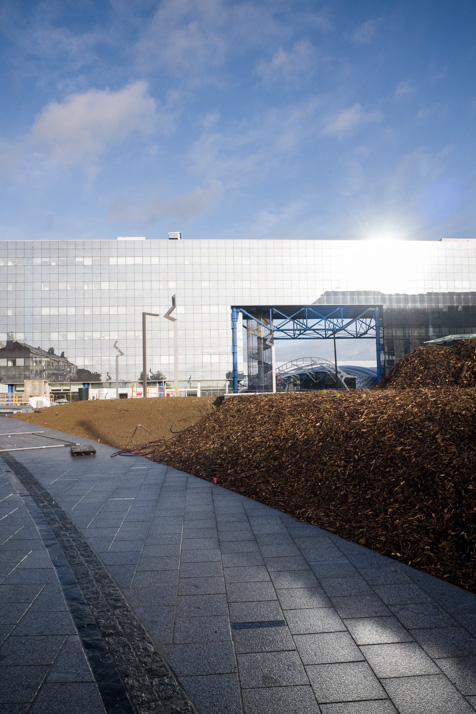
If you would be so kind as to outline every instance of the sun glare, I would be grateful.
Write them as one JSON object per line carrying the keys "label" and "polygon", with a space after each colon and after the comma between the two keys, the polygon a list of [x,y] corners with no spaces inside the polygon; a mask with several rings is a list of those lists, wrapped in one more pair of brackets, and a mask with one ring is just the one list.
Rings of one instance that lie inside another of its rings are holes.
{"label": "sun glare", "polygon": [[385,229],[381,230],[376,230],[369,233],[366,237],[366,239],[383,243],[395,242],[403,239],[402,235],[395,229]]}

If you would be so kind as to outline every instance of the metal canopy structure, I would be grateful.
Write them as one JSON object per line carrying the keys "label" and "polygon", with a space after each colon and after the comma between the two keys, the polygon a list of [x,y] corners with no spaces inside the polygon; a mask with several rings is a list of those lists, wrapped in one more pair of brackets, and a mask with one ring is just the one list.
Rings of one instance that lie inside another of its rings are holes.
{"label": "metal canopy structure", "polygon": [[264,387],[261,391],[268,391],[274,376],[274,367],[272,353],[275,340],[304,339],[374,339],[376,343],[377,378],[379,382],[383,375],[383,322],[383,305],[326,305],[314,304],[305,306],[232,306],[232,317],[233,391],[238,392],[238,374],[237,329],[239,314],[243,316],[243,323],[248,335],[248,373],[253,372],[250,366],[256,364],[257,383]]}

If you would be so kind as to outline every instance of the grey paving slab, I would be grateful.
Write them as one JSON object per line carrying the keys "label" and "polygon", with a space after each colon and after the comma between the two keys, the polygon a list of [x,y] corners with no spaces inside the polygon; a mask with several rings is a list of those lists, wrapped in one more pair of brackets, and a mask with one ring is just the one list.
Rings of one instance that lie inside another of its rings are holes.
{"label": "grey paving slab", "polygon": [[226,583],[245,582],[249,582],[270,581],[270,576],[266,566],[238,566],[236,567],[228,567],[224,568],[224,574]]}
{"label": "grey paving slab", "polygon": [[458,623],[444,610],[436,602],[425,602],[423,603],[416,603],[401,605],[390,605],[389,608],[407,629],[426,628],[436,628],[448,626],[457,626]]}
{"label": "grey paving slab", "polygon": [[224,593],[218,593],[211,597],[207,595],[194,595],[178,596],[176,604],[177,610],[177,617],[188,616],[216,616],[228,614],[228,602]]}
{"label": "grey paving slab", "polygon": [[476,655],[476,638],[461,627],[446,627],[430,629],[428,628],[422,630],[418,629],[412,630],[412,634],[430,656],[436,659],[438,658]]}
{"label": "grey paving slab", "polygon": [[175,616],[175,610],[174,606],[168,606],[160,605],[152,609],[138,607],[134,609],[149,633],[158,644],[171,644],[173,640],[173,635]]}
{"label": "grey paving slab", "polygon": [[261,555],[259,547],[255,540],[251,540],[247,541],[243,540],[236,541],[226,541],[221,543],[220,548],[221,553],[257,553]]}
{"label": "grey paving slab", "polygon": [[3,607],[4,605],[22,603],[31,603],[41,592],[43,588],[40,583],[35,585],[23,584],[6,584],[0,583],[0,606]]}
{"label": "grey paving slab", "polygon": [[181,563],[198,563],[217,562],[221,562],[221,553],[220,549],[201,549],[190,551],[182,552],[181,557]]}
{"label": "grey paving slab", "polygon": [[257,553],[223,553],[222,557],[223,567],[240,567],[247,566],[264,565],[264,560],[260,553],[256,552]]}
{"label": "grey paving slab", "polygon": [[303,664],[307,665],[318,664],[359,661],[364,659],[362,652],[356,645],[350,635],[346,632],[328,632],[324,633],[295,635],[294,639]]}
{"label": "grey paving slab", "polygon": [[223,575],[223,568],[222,564],[219,560],[217,561],[193,562],[182,562],[180,565],[180,579],[188,578],[211,577],[218,577]]}
{"label": "grey paving slab", "polygon": [[12,635],[4,642],[0,648],[0,662],[2,666],[20,665],[49,665],[53,663],[65,640],[65,636],[39,636],[35,635],[19,637]]}
{"label": "grey paving slab", "polygon": [[442,659],[438,659],[438,666],[463,695],[467,696],[476,695],[476,656],[465,657],[459,656],[454,658]]}
{"label": "grey paving slab", "polygon": [[35,697],[48,673],[49,669],[47,666],[34,666],[22,665],[5,667],[0,665],[0,676],[2,684],[0,688],[0,705],[15,704],[25,703],[28,705]]}
{"label": "grey paving slab", "polygon": [[375,585],[374,589],[377,594],[386,604],[396,604],[419,603],[431,601],[431,597],[417,585],[413,583],[396,583],[398,584]]}
{"label": "grey paving slab", "polygon": [[164,654],[177,674],[182,676],[193,675],[218,674],[231,673],[236,672],[236,661],[233,647],[231,642],[215,642],[212,647],[207,643],[198,643],[163,645],[162,650]]}
{"label": "grey paving slab", "polygon": [[379,699],[387,699],[387,694],[370,667],[366,662],[343,663],[312,665],[305,668],[319,704],[335,702],[357,701]]}
{"label": "grey paving slab", "polygon": [[[279,589],[278,584],[280,585],[282,581],[275,582],[273,578],[277,594],[281,604],[284,609],[294,609],[325,608],[331,607],[331,602],[324,592],[321,587],[304,587]],[[303,585],[299,579],[296,583],[298,585]],[[289,584],[289,580],[285,580],[285,584]]]}
{"label": "grey paving slab", "polygon": [[[411,712],[456,714],[469,711],[476,700],[475,671],[476,596],[291,517],[179,471],[139,459],[110,459],[111,449],[100,444],[94,461],[72,460],[68,452],[21,456],[21,460],[47,488],[93,546],[153,640],[158,644],[201,713],[257,714],[261,713],[388,714]],[[0,626],[5,628],[2,647],[10,659],[0,661],[0,672],[16,673],[27,686],[9,690],[8,706],[24,711],[32,702],[54,713],[68,692],[83,711],[94,711],[97,690],[57,582],[51,579],[51,562],[34,529],[16,511],[0,522],[0,542],[5,521],[9,520],[5,550],[0,546]],[[432,687],[438,699],[438,708],[428,706]],[[20,641],[32,641],[28,654]],[[42,637],[50,643],[45,647],[38,646]],[[0,516],[9,510],[0,504]]]}
{"label": "grey paving slab", "polygon": [[263,652],[290,651],[295,649],[295,643],[289,630],[285,625],[269,627],[260,627],[245,629],[232,629],[232,634],[236,653],[252,653]]}
{"label": "grey paving slab", "polygon": [[207,714],[242,714],[241,691],[237,675],[233,674],[209,675],[204,676],[182,677],[181,680],[185,688],[200,711]]}
{"label": "grey paving slab", "polygon": [[140,607],[145,607],[154,608],[158,606],[170,605],[174,605],[176,598],[176,587],[172,586],[163,586],[159,587],[148,587],[123,589],[123,593],[133,608]]}
{"label": "grey paving slab", "polygon": [[413,641],[413,636],[402,625],[396,618],[390,617],[380,617],[378,618],[359,618],[344,620],[345,625],[358,645],[383,644]]}
{"label": "grey paving slab", "polygon": [[200,550],[206,548],[219,548],[219,542],[217,538],[184,538],[182,542],[182,548],[184,551],[191,550]]}
{"label": "grey paving slab", "polygon": [[283,610],[277,601],[258,601],[248,602],[230,602],[229,607],[230,619],[232,623],[247,622],[274,621],[284,619]]}
{"label": "grey paving slab", "polygon": [[427,656],[423,649],[415,642],[403,643],[371,645],[362,646],[362,651],[365,657],[378,677],[400,677],[420,675],[434,674],[438,673],[438,668],[431,658]]}
{"label": "grey paving slab", "polygon": [[199,594],[211,595],[225,593],[225,581],[223,577],[187,577],[179,580],[178,591],[179,595],[201,595]]}
{"label": "grey paving slab", "polygon": [[63,714],[67,711],[70,714],[84,714],[85,710],[89,714],[105,714],[105,709],[102,700],[94,683],[46,683],[40,693],[31,710],[36,714]]}
{"label": "grey paving slab", "polygon": [[318,705],[312,690],[309,686],[297,686],[288,687],[269,687],[257,689],[248,689],[243,692],[243,701],[245,714],[268,714],[271,712],[282,712],[288,714],[319,714],[321,710]]}
{"label": "grey paving slab", "polygon": [[88,663],[86,658],[78,636],[74,635],[67,638],[48,675],[47,681],[60,683],[69,682],[94,682],[94,677]]}
{"label": "grey paving slab", "polygon": [[73,623],[71,616],[68,611],[44,611],[40,612],[36,611],[28,611],[16,626],[13,633],[17,637],[36,635],[48,636],[54,633],[57,635],[69,635],[76,634],[76,628]]}
{"label": "grey paving slab", "polygon": [[0,625],[0,645],[4,642],[6,638],[10,635],[14,627],[14,625],[8,624],[9,625],[5,624],[4,625]]}
{"label": "grey paving slab", "polygon": [[359,571],[362,577],[371,585],[385,585],[408,584],[412,582],[403,568],[398,564],[394,565],[391,565],[371,567],[360,567]]}
{"label": "grey paving slab", "polygon": [[370,596],[342,597],[331,597],[331,601],[339,614],[342,618],[368,617],[392,614],[385,604],[375,594]]}
{"label": "grey paving slab", "polygon": [[242,688],[251,688],[275,686],[308,685],[308,679],[298,654],[292,651],[282,652],[269,652],[242,654],[237,655],[240,680]]}
{"label": "grey paving slab", "polygon": [[11,625],[15,625],[21,618],[27,610],[29,603],[27,602],[21,603],[14,602],[10,603],[3,603],[0,608],[0,625],[10,624]]}
{"label": "grey paving slab", "polygon": [[[137,566],[137,571],[174,570],[178,570],[180,561],[180,550],[175,548],[175,546],[172,548],[173,552],[166,555],[159,555],[152,557],[140,557],[140,559],[132,559],[132,564]],[[108,565],[116,564],[114,561],[110,563],[110,558],[102,556],[102,558]],[[163,548],[161,552],[163,554]]]}
{"label": "grey paving slab", "polygon": [[388,700],[381,700],[353,702],[343,702],[332,704],[321,704],[321,710],[322,714],[398,714],[393,704]]}
{"label": "grey paving slab", "polygon": [[368,595],[372,596],[374,593],[372,589],[366,581],[362,577],[359,576],[355,577],[347,577],[341,578],[335,577],[331,578],[321,577],[320,582],[327,595],[332,596],[359,596]]}
{"label": "grey paving slab", "polygon": [[173,642],[177,644],[190,643],[210,642],[231,641],[230,625],[228,616],[222,615],[223,616],[203,617],[175,618],[174,629]]}
{"label": "grey paving slab", "polygon": [[121,588],[130,588],[136,569],[134,565],[111,565],[107,568],[109,572],[116,582]]}
{"label": "grey paving slab", "polygon": [[177,570],[142,571],[138,572],[136,571],[131,583],[131,588],[159,588],[164,587],[177,586],[179,579],[179,571]]}
{"label": "grey paving slab", "polygon": [[249,602],[254,601],[264,601],[277,599],[276,592],[273,586],[270,582],[254,582],[250,583],[246,582],[237,582],[227,584],[227,598],[230,603],[235,602],[245,601]]}
{"label": "grey paving slab", "polygon": [[473,708],[444,676],[435,675],[423,677],[405,677],[390,679],[383,679],[382,682],[400,714],[474,714]]}
{"label": "grey paving slab", "polygon": [[292,633],[296,635],[303,634],[309,634],[325,632],[337,632],[346,630],[344,623],[333,608],[307,608],[309,609],[287,610],[283,610],[289,627]]}
{"label": "grey paving slab", "polygon": [[295,556],[267,556],[264,558],[266,566],[270,572],[275,571],[303,571],[301,570],[309,571],[309,565],[303,556],[297,555]]}
{"label": "grey paving slab", "polygon": [[271,578],[275,587],[281,589],[287,588],[298,589],[304,589],[319,588],[320,592],[325,596],[324,591],[314,573],[310,569],[304,568],[306,569],[298,570],[289,569],[269,570]]}

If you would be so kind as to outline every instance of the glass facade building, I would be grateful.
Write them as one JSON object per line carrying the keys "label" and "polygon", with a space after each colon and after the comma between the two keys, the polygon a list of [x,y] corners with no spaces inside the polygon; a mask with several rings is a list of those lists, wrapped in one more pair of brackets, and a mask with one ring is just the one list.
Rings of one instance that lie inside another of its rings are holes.
{"label": "glass facade building", "polygon": [[[383,243],[372,241],[281,240],[170,240],[121,239],[86,241],[0,241],[0,342],[7,343],[7,338],[63,356],[78,369],[81,381],[114,381],[116,352],[113,346],[116,339],[125,356],[120,358],[121,381],[138,382],[142,371],[142,312],[160,313],[160,317],[147,317],[147,363],[152,373],[162,372],[170,381],[173,377],[174,344],[172,323],[162,318],[176,295],[177,305],[179,381],[214,380],[223,383],[232,368],[231,307],[243,305],[383,304],[385,368],[391,367],[399,357],[428,340],[454,333],[476,333],[476,240],[453,240]],[[15,383],[20,372],[10,359],[0,356],[0,382]],[[243,371],[243,344],[239,345],[239,371]]]}

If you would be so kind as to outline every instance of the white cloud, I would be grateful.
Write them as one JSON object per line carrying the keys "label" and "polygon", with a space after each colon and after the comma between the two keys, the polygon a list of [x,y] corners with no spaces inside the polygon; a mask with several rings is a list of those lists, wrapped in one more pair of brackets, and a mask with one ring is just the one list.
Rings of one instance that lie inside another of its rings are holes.
{"label": "white cloud", "polygon": [[[325,10],[314,14],[303,9],[289,8],[280,1],[264,0],[260,2],[224,0],[162,0],[157,5],[157,9],[135,46],[136,62],[142,72],[151,72],[159,68],[165,70],[184,81],[199,83],[216,81],[226,83],[230,78],[220,76],[220,70],[224,67],[230,72],[230,58],[236,63],[235,67],[239,72],[243,66],[238,58],[248,56],[252,52],[258,51],[264,56],[280,45],[289,45],[298,31],[299,36],[315,28],[324,32],[332,27]],[[292,11],[292,22],[288,19]]]}
{"label": "white cloud", "polygon": [[351,36],[353,41],[358,44],[368,44],[372,41],[375,36],[376,32],[380,19],[374,20],[369,20],[365,22],[358,26]]}
{"label": "white cloud", "polygon": [[395,98],[399,100],[415,94],[416,90],[414,86],[410,82],[406,81],[401,81],[397,86],[395,90]]}
{"label": "white cloud", "polygon": [[151,69],[157,66],[165,67],[174,73],[182,75],[188,72],[196,73],[208,66],[217,66],[223,63],[226,51],[226,43],[223,31],[223,25],[226,15],[222,0],[164,0],[160,4],[146,31],[137,45],[137,55],[140,66]]}
{"label": "white cloud", "polygon": [[309,75],[315,69],[316,63],[315,51],[313,45],[306,39],[296,43],[289,51],[279,48],[269,60],[262,60],[256,67],[255,72],[262,81],[269,83],[283,80],[294,85],[305,75]]}
{"label": "white cloud", "polygon": [[289,204],[279,210],[273,211],[264,209],[259,212],[257,217],[252,224],[246,228],[244,234],[248,238],[254,239],[279,238],[306,238],[310,235],[302,229],[303,217],[308,212],[308,207],[304,201],[298,201]]}
{"label": "white cloud", "polygon": [[86,157],[90,159],[98,156],[111,144],[120,142],[136,131],[149,133],[154,129],[158,121],[155,101],[148,93],[147,83],[138,81],[117,91],[93,89],[83,93],[69,95],[62,103],[52,102],[44,107],[34,124],[31,135],[34,142],[45,147],[49,157],[60,161],[74,162]]}
{"label": "white cloud", "polygon": [[286,160],[302,147],[316,131],[316,114],[321,105],[318,98],[312,97],[304,102],[271,109],[264,113],[259,113],[222,132],[216,131],[205,131],[190,149],[188,164],[197,175],[213,179],[219,177],[227,186],[238,185],[246,176],[263,175],[282,169],[282,161]]}
{"label": "white cloud", "polygon": [[219,112],[213,112],[205,115],[201,120],[201,125],[205,131],[209,130],[216,126],[220,120],[221,116]]}
{"label": "white cloud", "polygon": [[123,195],[116,197],[111,203],[109,213],[109,220],[114,223],[131,223],[137,226],[153,226],[165,217],[170,217],[180,224],[184,224],[210,209],[219,199],[222,192],[222,184],[218,181],[211,181],[207,187],[199,187],[190,192],[171,199],[164,196],[164,191],[156,189],[150,190],[144,200],[136,202]]}
{"label": "white cloud", "polygon": [[382,120],[383,114],[379,111],[365,113],[360,103],[357,103],[330,118],[326,123],[323,130],[323,134],[328,134],[343,135],[351,132],[363,125],[370,123],[378,122]]}
{"label": "white cloud", "polygon": [[8,180],[17,173],[20,164],[21,158],[20,146],[17,144],[8,144],[0,141],[0,175],[4,178],[8,177]]}
{"label": "white cloud", "polygon": [[418,111],[415,118],[419,121],[423,121],[430,117],[435,115],[441,112],[441,104],[438,102],[436,102],[431,105],[423,108]]}
{"label": "white cloud", "polygon": [[310,16],[306,18],[308,25],[315,27],[325,32],[332,29],[332,24],[329,18],[327,10],[324,9],[318,12],[310,14]]}

